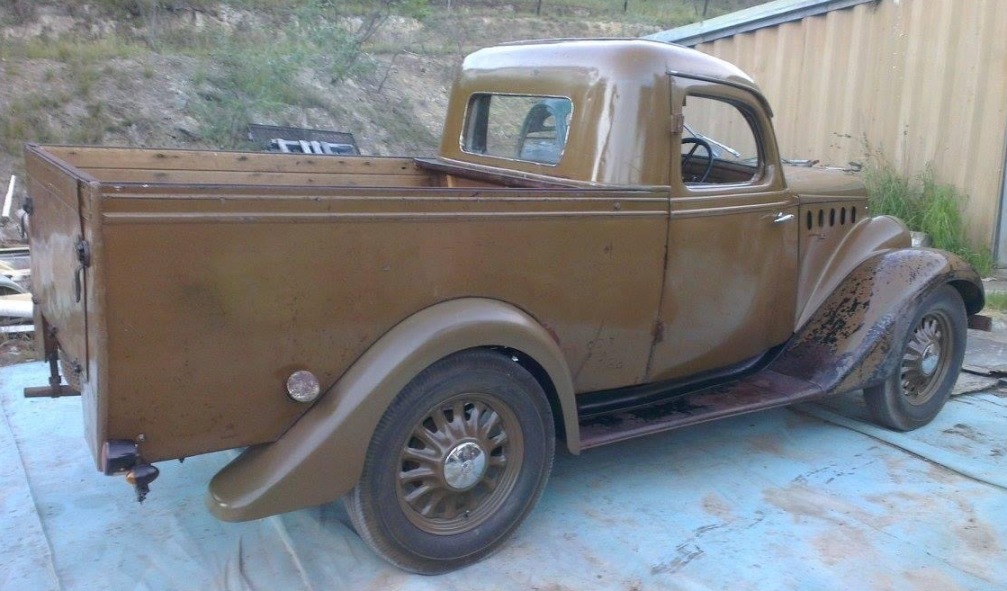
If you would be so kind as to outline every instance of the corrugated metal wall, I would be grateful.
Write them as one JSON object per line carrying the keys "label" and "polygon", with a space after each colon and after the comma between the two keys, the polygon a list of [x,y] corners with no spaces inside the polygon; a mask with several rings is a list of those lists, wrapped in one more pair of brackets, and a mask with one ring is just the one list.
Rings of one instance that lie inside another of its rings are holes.
{"label": "corrugated metal wall", "polygon": [[931,164],[939,180],[955,185],[971,197],[964,207],[972,236],[979,243],[992,246],[1000,201],[1007,130],[1007,0],[882,0],[698,45],[697,49],[734,63],[752,75],[773,105],[779,145],[785,158],[817,158],[824,163],[843,165],[850,161],[863,162],[868,147],[880,152],[901,172],[916,176]]}

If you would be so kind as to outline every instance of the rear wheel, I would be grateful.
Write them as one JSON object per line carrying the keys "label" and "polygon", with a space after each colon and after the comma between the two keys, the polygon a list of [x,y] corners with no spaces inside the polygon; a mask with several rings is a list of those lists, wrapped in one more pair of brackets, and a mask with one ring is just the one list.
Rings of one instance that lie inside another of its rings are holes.
{"label": "rear wheel", "polygon": [[405,570],[426,574],[442,573],[478,561],[499,548],[533,507],[544,488],[551,467],[555,443],[553,421],[547,396],[532,375],[509,357],[491,350],[469,350],[441,360],[420,374],[394,399],[376,429],[368,449],[361,481],[344,499],[356,532],[382,557]]}
{"label": "rear wheel", "polygon": [[954,288],[945,285],[931,293],[919,306],[908,331],[899,344],[899,364],[892,376],[881,384],[864,390],[866,403],[875,421],[896,430],[907,431],[927,424],[936,416],[948,399],[959,374],[965,350],[967,320],[963,300]]}

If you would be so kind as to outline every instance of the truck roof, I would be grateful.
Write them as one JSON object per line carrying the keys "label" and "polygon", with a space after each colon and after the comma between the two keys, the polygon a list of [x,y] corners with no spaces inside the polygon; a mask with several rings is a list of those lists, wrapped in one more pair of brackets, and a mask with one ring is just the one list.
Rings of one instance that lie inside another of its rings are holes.
{"label": "truck roof", "polygon": [[511,70],[507,73],[512,76],[516,68],[532,70],[533,75],[541,75],[554,68],[570,71],[590,70],[591,78],[619,78],[673,74],[721,82],[751,90],[761,97],[762,93],[751,77],[733,64],[684,46],[646,39],[611,38],[607,39],[554,39],[510,42],[477,51],[466,57],[462,70],[472,73],[482,70]]}
{"label": "truck roof", "polygon": [[[465,58],[453,88],[439,154],[445,160],[513,172],[610,185],[666,185],[670,143],[654,123],[671,114],[672,76],[736,87],[758,99],[767,116],[771,116],[771,108],[752,79],[736,66],[692,49],[653,40],[637,39],[557,39],[508,43],[476,51]],[[473,149],[465,149],[466,134],[473,132],[466,122],[473,100],[490,95],[537,98],[546,103],[553,97],[570,101],[568,136],[558,153],[559,160],[553,163],[485,153],[476,142]],[[570,146],[577,157],[562,158],[564,147]]]}

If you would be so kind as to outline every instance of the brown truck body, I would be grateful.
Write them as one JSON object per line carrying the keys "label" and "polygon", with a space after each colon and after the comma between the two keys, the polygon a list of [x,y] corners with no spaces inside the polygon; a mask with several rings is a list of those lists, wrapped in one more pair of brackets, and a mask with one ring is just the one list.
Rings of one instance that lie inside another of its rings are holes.
{"label": "brown truck body", "polygon": [[[334,500],[355,486],[366,464],[366,445],[393,398],[425,368],[457,352],[482,348],[506,353],[536,377],[550,401],[558,432],[573,452],[601,443],[810,397],[876,385],[895,370],[899,336],[917,304],[939,285],[953,285],[970,315],[983,307],[982,283],[968,265],[941,251],[910,249],[906,227],[890,217],[870,218],[862,185],[848,173],[782,167],[766,102],[750,79],[732,66],[683,48],[645,41],[567,41],[492,47],[467,58],[454,90],[438,159],[315,156],[168,150],[29,146],[25,152],[32,206],[31,241],[40,338],[47,356],[61,355],[66,378],[81,389],[89,444],[101,469],[106,442],[131,441],[139,461],[152,462],[244,446],[249,449],[214,480],[209,505],[223,519],[248,519]],[[521,100],[530,105],[516,153],[496,148],[494,113],[480,108]],[[719,133],[696,134],[683,107],[703,100],[735,110],[744,132],[725,126]],[[709,412],[667,421],[625,413],[697,391],[709,398]],[[288,397],[287,379],[301,369],[315,375],[323,395],[309,404]],[[751,143],[751,158],[732,158],[714,136]]]}

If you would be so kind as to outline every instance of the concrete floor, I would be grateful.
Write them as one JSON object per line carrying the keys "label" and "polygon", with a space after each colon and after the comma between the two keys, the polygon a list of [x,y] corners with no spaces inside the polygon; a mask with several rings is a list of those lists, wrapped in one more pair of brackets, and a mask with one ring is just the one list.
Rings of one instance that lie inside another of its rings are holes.
{"label": "concrete floor", "polygon": [[79,400],[26,400],[19,395],[23,386],[45,384],[45,366],[35,363],[0,368],[0,515],[0,589],[286,589],[586,590],[713,589],[902,590],[1007,589],[1007,396],[992,389],[956,396],[933,424],[907,435],[881,430],[863,421],[864,409],[857,396],[754,414],[592,450],[577,458],[561,453],[542,502],[503,550],[482,563],[438,578],[405,574],[377,559],[351,529],[340,503],[239,525],[215,521],[202,506],[206,482],[233,456],[222,452],[164,465],[148,501],[138,506],[124,481],[97,473],[83,441]]}

